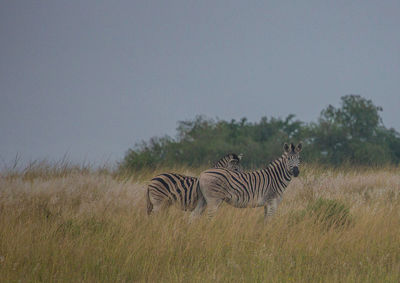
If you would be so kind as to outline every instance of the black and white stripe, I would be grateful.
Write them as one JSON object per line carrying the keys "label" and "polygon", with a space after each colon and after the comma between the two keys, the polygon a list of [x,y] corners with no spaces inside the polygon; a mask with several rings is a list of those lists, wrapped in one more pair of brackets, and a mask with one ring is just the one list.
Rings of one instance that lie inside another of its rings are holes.
{"label": "black and white stripe", "polygon": [[216,162],[214,163],[212,168],[225,168],[230,170],[239,171],[240,171],[240,167],[239,163],[241,159],[243,156],[243,154],[241,154],[237,155],[233,153],[229,153],[222,158]]}
{"label": "black and white stripe", "polygon": [[215,213],[221,203],[224,201],[232,206],[240,208],[265,206],[265,217],[273,215],[279,202],[281,201],[283,193],[293,177],[297,177],[299,173],[299,168],[300,160],[299,153],[302,147],[301,143],[296,146],[285,144],[283,156],[273,161],[265,168],[260,170],[249,172],[237,172],[224,169],[209,169],[201,173],[199,180],[199,187],[205,201],[199,202],[192,215],[195,216],[201,214],[207,205],[210,217]]}
{"label": "black and white stripe", "polygon": [[[198,178],[175,173],[164,173],[153,178],[148,185],[146,194],[147,206],[147,212],[149,215],[153,211],[158,211],[163,207],[167,207],[173,204],[177,204],[182,210],[191,211],[196,207],[199,199],[199,195]],[[224,168],[228,170],[237,171],[239,170],[239,163],[242,156],[231,153],[226,155],[214,164],[214,168]]]}

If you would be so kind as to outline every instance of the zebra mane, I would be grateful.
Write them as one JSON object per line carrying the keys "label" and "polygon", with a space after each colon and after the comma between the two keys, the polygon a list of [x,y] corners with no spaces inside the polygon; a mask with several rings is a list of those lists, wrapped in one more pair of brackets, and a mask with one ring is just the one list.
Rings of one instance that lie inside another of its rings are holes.
{"label": "zebra mane", "polygon": [[291,176],[292,175],[290,171],[287,168],[287,161],[288,153],[285,152],[279,157],[270,162],[269,163],[265,169],[270,169],[276,166],[277,165],[282,167],[289,176]]}
{"label": "zebra mane", "polygon": [[286,163],[288,155],[288,153],[284,152],[286,153],[284,153],[279,157],[269,162],[267,166],[268,167],[275,164],[273,163],[280,160],[283,162],[281,163]]}
{"label": "zebra mane", "polygon": [[237,154],[233,153],[229,153],[225,155],[224,156],[213,163],[214,166],[218,164],[219,162],[229,159],[234,160],[239,162],[241,158],[241,155],[240,158]]}

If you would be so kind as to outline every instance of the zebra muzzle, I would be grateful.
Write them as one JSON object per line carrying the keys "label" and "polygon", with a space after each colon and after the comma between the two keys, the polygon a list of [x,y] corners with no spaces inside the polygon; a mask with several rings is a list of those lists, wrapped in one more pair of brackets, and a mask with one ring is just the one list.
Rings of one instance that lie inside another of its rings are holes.
{"label": "zebra muzzle", "polygon": [[298,167],[293,167],[292,172],[293,172],[293,176],[296,177],[299,175],[299,171]]}

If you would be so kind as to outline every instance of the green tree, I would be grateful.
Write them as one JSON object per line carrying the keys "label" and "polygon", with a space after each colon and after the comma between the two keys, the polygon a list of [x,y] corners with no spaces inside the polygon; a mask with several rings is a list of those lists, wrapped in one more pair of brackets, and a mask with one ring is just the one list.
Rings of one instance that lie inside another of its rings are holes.
{"label": "green tree", "polygon": [[157,166],[172,166],[187,165],[192,166],[209,165],[227,153],[231,152],[244,154],[245,158],[241,162],[243,166],[248,168],[261,167],[281,154],[283,142],[291,141],[301,141],[305,143],[302,156],[305,162],[315,162],[336,165],[340,165],[346,162],[353,164],[374,165],[381,165],[387,163],[400,164],[400,135],[396,130],[385,128],[380,117],[381,107],[374,105],[372,101],[364,98],[359,95],[347,95],[342,97],[340,107],[329,106],[322,110],[317,122],[306,124],[296,119],[292,114],[283,119],[262,117],[259,122],[250,122],[244,117],[237,121],[233,119],[229,121],[209,119],[203,116],[197,116],[192,120],[178,121],[176,138],[167,137],[153,138],[146,142],[136,144],[133,149],[129,149],[120,165],[121,169],[138,170],[145,168],[153,168]]}
{"label": "green tree", "polygon": [[344,162],[349,162],[357,164],[381,164],[388,162],[390,153],[385,143],[383,143],[379,134],[384,127],[379,113],[383,109],[373,104],[371,100],[367,100],[359,95],[346,95],[341,98],[341,108],[336,108],[330,105],[322,111],[318,123],[311,125],[314,147],[320,151],[319,160],[339,165]]}

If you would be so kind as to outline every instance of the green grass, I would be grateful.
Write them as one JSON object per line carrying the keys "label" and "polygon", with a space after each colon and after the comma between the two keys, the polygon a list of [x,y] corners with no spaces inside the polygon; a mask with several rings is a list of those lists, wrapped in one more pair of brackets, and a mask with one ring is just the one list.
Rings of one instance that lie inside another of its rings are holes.
{"label": "green grass", "polygon": [[[144,196],[145,180],[159,172],[147,172],[129,179],[118,177],[107,171],[75,170],[40,172],[5,174],[0,179],[0,266],[1,282],[53,282],[113,282],[117,281],[158,282],[325,282],[400,282],[400,175],[397,167],[377,170],[333,170],[323,171],[315,167],[306,167],[288,188],[276,215],[267,225],[263,225],[263,209],[236,209],[224,204],[212,221],[203,216],[192,224],[188,224],[188,215],[174,208],[164,213],[147,218],[145,211]],[[191,170],[197,175],[199,169]],[[187,174],[191,171],[180,171]]]}

